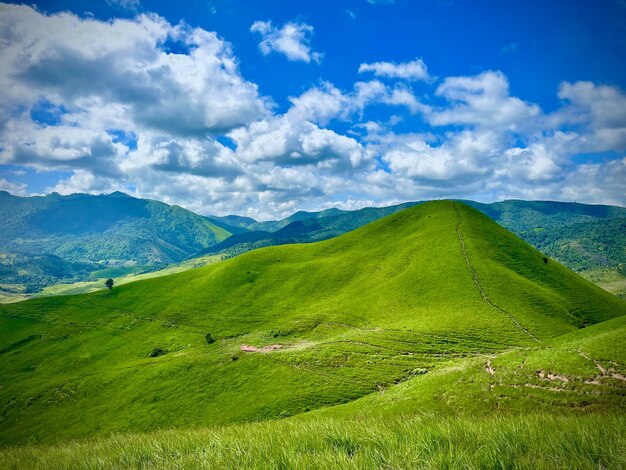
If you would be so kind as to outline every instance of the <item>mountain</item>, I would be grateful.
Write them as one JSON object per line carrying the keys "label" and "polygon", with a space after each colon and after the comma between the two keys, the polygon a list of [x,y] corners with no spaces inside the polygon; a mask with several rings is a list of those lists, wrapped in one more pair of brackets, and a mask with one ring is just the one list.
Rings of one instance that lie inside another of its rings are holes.
{"label": "mountain", "polygon": [[272,221],[265,221],[259,222],[252,218],[233,215],[222,217],[212,216],[208,216],[209,219],[233,226],[241,228],[247,231],[275,232],[294,222],[311,219],[324,218],[346,213],[349,212],[335,208],[325,210],[316,212],[299,211],[283,219]]}
{"label": "mountain", "polygon": [[[511,200],[488,204],[471,201],[461,201],[479,210],[541,251],[622,298],[626,297],[626,209],[622,207],[546,201],[528,201]],[[330,217],[328,211],[316,212],[300,212],[289,218],[278,221],[255,223],[248,220],[246,228],[256,227],[265,223],[266,231],[252,231],[235,235],[205,250],[200,254],[220,254],[231,257],[260,247],[293,243],[307,243],[335,237],[397,211],[418,204],[418,202],[411,202],[400,205],[378,208],[369,208],[353,211],[337,211]]]}
{"label": "mountain", "polygon": [[[481,360],[518,347],[533,350],[550,344],[555,337],[626,314],[626,304],[550,259],[473,208],[458,202],[437,201],[406,209],[337,238],[313,244],[270,247],[187,272],[123,285],[107,292],[36,299],[0,307],[0,337],[2,364],[0,371],[0,440],[3,444],[58,440],[123,431],[142,431],[193,426],[213,426],[281,418],[382,393],[402,383],[436,377],[461,360]],[[588,403],[609,398],[589,394]],[[446,390],[429,389],[438,396]],[[530,362],[523,367],[534,368],[537,362]]]}
{"label": "mountain", "polygon": [[[122,193],[95,196],[82,194],[63,196],[56,194],[40,197],[17,197],[3,191],[0,194],[0,245],[4,254],[29,257],[33,269],[24,270],[24,276],[12,279],[17,284],[25,284],[30,291],[38,289],[41,283],[33,283],[30,278],[44,267],[36,266],[43,255],[50,255],[60,258],[59,263],[83,263],[71,272],[49,278],[52,283],[76,276],[84,278],[85,263],[96,263],[106,266],[142,265],[155,266],[177,262],[228,237],[231,233],[206,219],[185,209],[155,201],[134,198]],[[49,264],[50,258],[45,258],[44,262]]]}

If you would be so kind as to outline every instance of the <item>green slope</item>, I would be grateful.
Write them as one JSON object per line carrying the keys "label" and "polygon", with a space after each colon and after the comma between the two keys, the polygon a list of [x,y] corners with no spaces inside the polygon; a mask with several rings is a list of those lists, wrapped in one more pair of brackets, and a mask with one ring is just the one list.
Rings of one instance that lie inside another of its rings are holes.
{"label": "green slope", "polygon": [[[626,294],[626,208],[622,207],[546,201],[531,201],[510,200],[483,205],[473,201],[461,201],[479,210],[536,248],[605,289],[623,298]],[[251,219],[244,219],[244,223],[234,216],[229,216],[228,220],[245,224],[246,229],[258,231],[243,232],[207,249],[206,253],[234,256],[260,247],[294,243],[312,242],[331,238],[355,229],[387,215],[420,203],[411,202],[400,205],[378,208],[368,208],[352,211],[299,212],[289,218],[278,221],[258,223]]]}
{"label": "green slope", "polygon": [[[518,346],[535,346],[553,337],[626,313],[626,304],[552,261],[545,263],[541,254],[477,211],[459,203],[441,201],[407,209],[338,238],[319,243],[266,248],[227,261],[183,273],[129,284],[107,292],[32,300],[0,307],[0,341],[2,345],[0,442],[9,443],[52,440],[121,431],[143,431],[157,428],[223,424],[283,417],[325,406],[350,401],[419,375],[429,376],[459,358],[493,354]],[[275,344],[283,347],[272,352],[243,352],[242,345],[261,347]],[[207,332],[217,341],[207,345]]]}
{"label": "green slope", "polygon": [[536,248],[610,292],[626,299],[626,208],[613,206],[544,201],[530,201],[510,200],[489,204],[482,204],[466,200],[466,203],[480,210]]}
{"label": "green slope", "polygon": [[554,338],[547,343],[488,356],[457,360],[452,365],[345,404],[281,420],[208,429],[203,427],[145,434],[123,434],[112,437],[42,446],[27,446],[0,450],[0,466],[4,468],[115,468],[126,467],[175,468],[462,468],[590,468],[623,468],[626,464],[626,354],[622,346],[626,333],[626,315]]}

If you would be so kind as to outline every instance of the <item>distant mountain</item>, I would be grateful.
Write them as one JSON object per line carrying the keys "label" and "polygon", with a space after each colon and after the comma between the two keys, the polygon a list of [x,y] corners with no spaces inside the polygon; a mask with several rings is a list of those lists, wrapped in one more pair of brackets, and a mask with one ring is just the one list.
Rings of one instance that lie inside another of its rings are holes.
{"label": "distant mountain", "polygon": [[[227,238],[231,232],[192,212],[177,206],[171,206],[161,202],[134,198],[120,192],[107,195],[74,194],[66,197],[56,194],[40,197],[18,197],[2,191],[0,195],[0,251],[7,255],[19,255],[22,265],[27,257],[29,269],[23,270],[22,282],[32,290],[31,275],[38,275],[52,259],[43,255],[53,255],[60,265],[64,263],[79,263],[80,269],[56,277],[56,282],[77,276],[84,276],[84,263],[96,263],[102,266],[132,264],[156,266],[180,261]],[[0,264],[9,269],[8,259],[15,263],[15,257],[0,258]],[[48,280],[55,283],[55,275]],[[2,282],[6,282],[8,278],[2,277]]]}
{"label": "distant mountain", "polygon": [[417,202],[409,202],[393,206],[365,208],[353,211],[344,211],[337,209],[331,209],[319,212],[310,212],[300,211],[285,219],[276,221],[251,223],[247,226],[251,228],[265,227],[265,230],[252,230],[248,232],[234,235],[226,240],[203,251],[203,254],[222,254],[231,257],[260,247],[295,243],[308,243],[332,238],[355,229],[386,216],[421,203]]}
{"label": "distant mountain", "polygon": [[348,213],[351,211],[346,211],[335,208],[325,210],[316,212],[299,211],[286,218],[273,221],[265,221],[259,222],[252,218],[233,215],[222,217],[208,216],[209,219],[215,221],[225,224],[228,226],[234,226],[248,231],[263,232],[275,232],[294,222],[312,219],[323,218]]}

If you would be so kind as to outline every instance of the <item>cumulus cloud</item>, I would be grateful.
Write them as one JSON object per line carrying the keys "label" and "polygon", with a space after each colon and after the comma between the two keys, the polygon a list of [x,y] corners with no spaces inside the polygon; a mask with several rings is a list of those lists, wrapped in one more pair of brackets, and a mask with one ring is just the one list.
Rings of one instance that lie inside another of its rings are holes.
{"label": "cumulus cloud", "polygon": [[613,150],[622,151],[626,150],[626,93],[614,87],[606,85],[597,85],[591,82],[580,82],[572,83],[566,82],[560,85],[558,97],[568,104],[555,113],[552,117],[556,125],[563,124],[568,124],[578,128],[584,136],[583,140],[578,143],[581,147],[585,147],[587,151],[598,151]]}
{"label": "cumulus cloud", "polygon": [[359,66],[358,73],[373,72],[375,76],[390,78],[395,78],[416,81],[426,81],[430,79],[426,65],[422,59],[416,59],[412,61],[403,63],[387,62],[363,63]]}
{"label": "cumulus cloud", "polygon": [[[34,104],[42,95],[54,103],[61,103],[73,110],[96,108],[117,103],[127,120],[137,126],[185,135],[201,135],[223,132],[266,114],[266,103],[258,94],[257,87],[240,76],[236,62],[229,45],[212,33],[179,25],[174,26],[154,15],[140,15],[134,20],[116,20],[109,22],[81,18],[68,13],[46,16],[28,6],[2,6],[0,18],[0,62],[3,66],[0,76],[0,86],[5,110],[12,105]],[[171,53],[164,50],[163,45],[167,39],[177,41],[188,53]]]}
{"label": "cumulus cloud", "polygon": [[541,110],[537,105],[531,104],[509,94],[509,82],[502,72],[487,71],[475,76],[467,77],[452,77],[446,78],[436,91],[437,95],[446,99],[450,103],[441,109],[433,111],[429,118],[430,122],[435,125],[469,125],[485,128],[499,128],[518,131],[533,125],[535,121],[541,114]]}
{"label": "cumulus cloud", "polygon": [[314,29],[313,27],[305,23],[290,22],[286,23],[280,28],[275,27],[271,21],[256,21],[251,26],[250,31],[261,35],[262,39],[259,45],[259,50],[265,55],[275,52],[285,55],[290,61],[302,61],[308,63],[312,62],[320,63],[323,56],[321,53],[313,51],[310,44]]}
{"label": "cumulus cloud", "polygon": [[[201,213],[238,213],[262,219],[285,216],[298,209],[313,210],[330,207],[352,208],[437,197],[473,198],[485,201],[510,197],[559,199],[626,204],[624,182],[626,173],[626,95],[619,88],[587,82],[563,83],[557,92],[563,106],[548,115],[537,106],[511,94],[508,79],[502,72],[487,71],[477,75],[444,78],[434,90],[425,64],[419,59],[405,63],[382,62],[361,65],[360,72],[373,72],[374,78],[341,88],[325,80],[290,98],[288,110],[276,115],[270,98],[261,96],[256,85],[242,76],[230,44],[213,32],[172,23],[149,13],[130,20],[101,21],[65,13],[46,15],[28,6],[0,5],[0,164],[34,168],[38,171],[68,170],[72,174],[48,188],[62,193],[126,191],[134,195],[182,205]],[[266,52],[278,51],[295,60],[317,61],[310,45],[311,27],[297,23],[291,31],[258,21],[252,29],[264,36]],[[28,187],[7,170],[0,180],[0,189],[26,195]],[[611,151],[613,160],[579,165],[571,158],[579,153]],[[428,90],[417,94],[413,87],[415,80],[426,80]],[[402,120],[411,122],[418,131],[407,132]]]}

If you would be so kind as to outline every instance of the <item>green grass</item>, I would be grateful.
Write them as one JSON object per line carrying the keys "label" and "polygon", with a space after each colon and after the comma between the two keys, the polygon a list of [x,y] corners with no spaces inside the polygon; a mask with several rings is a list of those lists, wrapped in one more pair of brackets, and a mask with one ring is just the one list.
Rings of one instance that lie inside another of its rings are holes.
{"label": "green grass", "polygon": [[144,272],[149,266],[141,266],[118,268],[110,268],[93,272],[92,277],[98,277],[98,280],[78,282],[67,284],[58,284],[44,288],[40,292],[33,294],[26,294],[7,292],[0,292],[0,304],[17,302],[31,298],[47,297],[61,295],[76,295],[89,293],[107,289],[104,284],[104,280],[109,277],[114,278],[114,286],[120,286],[133,282],[183,272],[220,261],[221,257],[217,255],[209,255],[196,258],[171,265],[159,270],[154,271]]}
{"label": "green grass", "polygon": [[114,267],[102,269],[94,271],[89,276],[94,279],[105,279],[110,278],[121,277],[131,275],[140,274],[146,271],[151,269],[151,266],[139,266],[136,265],[132,266],[128,266]]}
{"label": "green grass", "polygon": [[[570,402],[567,393],[526,386],[529,376],[542,387],[533,370],[518,377],[514,374],[527,351],[542,355],[558,336],[585,331],[579,328],[626,314],[626,304],[552,261],[545,264],[541,254],[481,214],[461,204],[442,201],[408,209],[343,236],[320,243],[267,248],[198,269],[114,287],[112,292],[42,298],[0,307],[0,345],[4,346],[0,371],[0,442],[4,444],[44,443],[121,432],[146,432],[163,429],[226,425],[283,418],[319,409],[319,419],[337,419],[384,407],[394,413],[425,411],[451,416],[463,410],[468,419],[500,409],[516,413],[527,409],[546,409],[573,408],[601,412],[624,406],[620,379],[600,378],[602,393],[596,394],[598,386],[572,379],[568,384],[591,392]],[[484,301],[462,252],[457,227],[461,230],[468,259],[485,294],[501,311]],[[246,353],[239,350],[242,344],[260,347],[279,343],[283,348],[270,353]],[[493,357],[497,375],[485,373],[485,362]],[[597,360],[607,360],[597,350],[582,351]],[[620,328],[612,343],[623,344],[624,330]],[[148,357],[156,347],[167,351],[162,357]],[[545,372],[583,374],[578,370],[549,370]],[[625,362],[617,355],[608,357],[620,365]],[[207,345],[207,332],[217,340]],[[413,403],[413,408],[402,410],[403,403]]]}
{"label": "green grass", "polygon": [[[625,372],[626,353],[621,346],[626,330],[626,316],[555,338],[548,344],[510,351],[497,355],[458,360],[432,374],[422,375],[385,390],[380,390],[354,402],[280,420],[209,428],[199,427],[183,430],[167,430],[144,434],[118,434],[102,438],[73,441],[48,445],[35,445],[7,448],[0,452],[0,468],[385,468],[623,468],[626,462],[626,384],[610,375]],[[537,370],[559,375],[561,379],[538,377]],[[597,368],[595,361],[606,366],[604,374]],[[492,371],[485,369],[488,360]],[[598,384],[585,384],[595,379]]]}
{"label": "green grass", "polygon": [[312,422],[285,421],[232,426],[226,428],[177,431],[163,431],[147,434],[118,435],[103,439],[66,443],[48,447],[34,446],[0,451],[0,466],[7,469],[38,468],[72,469],[121,468],[240,468],[244,469],[411,468],[439,469],[446,468],[481,469],[489,468],[576,469],[621,469],[626,465],[626,415],[609,416],[597,415],[578,417],[547,416],[534,413],[523,417],[497,416],[474,419],[441,418],[427,415],[393,419],[386,421],[365,418],[350,420],[324,419]]}

